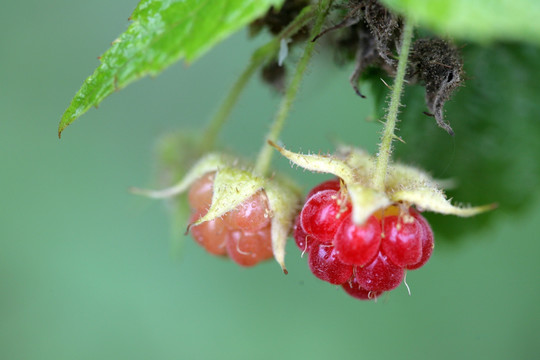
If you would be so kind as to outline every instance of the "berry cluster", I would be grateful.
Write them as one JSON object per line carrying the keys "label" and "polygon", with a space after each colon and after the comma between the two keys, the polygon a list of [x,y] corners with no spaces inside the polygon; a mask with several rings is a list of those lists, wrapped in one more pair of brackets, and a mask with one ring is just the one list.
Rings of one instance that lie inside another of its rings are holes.
{"label": "berry cluster", "polygon": [[[219,218],[191,227],[191,233],[194,239],[211,254],[223,256],[227,255],[240,266],[252,266],[264,260],[270,259],[273,255],[271,241],[271,221],[268,210],[268,202],[265,192],[261,190],[246,200],[233,210]],[[206,214],[212,202],[213,188],[215,173],[211,172],[206,174],[193,183],[188,194],[189,203],[193,211],[190,220],[192,224]]]}
{"label": "berry cluster", "polygon": [[424,265],[431,256],[434,244],[432,231],[426,220],[413,208],[403,209],[397,206],[391,206],[370,216],[363,225],[357,225],[352,221],[351,206],[345,190],[341,188],[340,180],[325,181],[311,190],[300,214],[295,221],[294,236],[297,245],[303,252],[307,252],[309,267],[313,274],[320,279],[336,285],[341,285],[348,294],[362,300],[375,299],[384,292],[397,288],[404,278],[405,270],[414,270]]}

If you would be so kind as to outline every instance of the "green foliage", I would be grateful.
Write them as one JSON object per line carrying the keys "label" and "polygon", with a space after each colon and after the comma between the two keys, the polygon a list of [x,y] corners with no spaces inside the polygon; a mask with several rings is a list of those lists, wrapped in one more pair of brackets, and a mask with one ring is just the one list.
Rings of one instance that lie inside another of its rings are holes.
{"label": "green foliage", "polygon": [[190,62],[194,61],[217,43],[263,14],[272,6],[280,6],[284,0],[260,0],[256,1],[244,0],[142,0],[134,11],[130,19],[133,21],[128,28],[101,57],[101,64],[85,82],[75,96],[62,118],[59,127],[59,137],[64,129],[93,106],[97,106],[100,102],[114,91],[124,87],[133,81],[146,75],[156,75],[173,63],[183,58]]}
{"label": "green foliage", "polygon": [[540,2],[536,0],[508,0],[504,1],[482,0],[380,0],[389,7],[416,21],[418,25],[426,26],[444,36],[452,36],[464,39],[483,42],[499,39],[504,40],[514,40],[540,43]]}
{"label": "green foliage", "polygon": [[470,77],[465,84],[446,105],[446,116],[455,130],[455,138],[436,126],[434,119],[421,114],[425,109],[423,88],[418,86],[410,87],[401,102],[407,105],[402,110],[399,134],[407,144],[396,143],[396,159],[428,169],[436,178],[449,178],[455,181],[455,188],[447,193],[457,202],[466,201],[474,205],[496,202],[500,205],[498,210],[465,220],[454,217],[432,216],[434,228],[448,236],[459,238],[460,234],[470,232],[510,211],[526,209],[537,193],[537,184],[540,177],[540,164],[536,156],[540,153],[540,123],[537,118],[540,113],[540,87],[538,83],[540,76],[540,48],[514,44],[496,44],[490,47],[483,47],[471,45],[464,48],[465,71]]}

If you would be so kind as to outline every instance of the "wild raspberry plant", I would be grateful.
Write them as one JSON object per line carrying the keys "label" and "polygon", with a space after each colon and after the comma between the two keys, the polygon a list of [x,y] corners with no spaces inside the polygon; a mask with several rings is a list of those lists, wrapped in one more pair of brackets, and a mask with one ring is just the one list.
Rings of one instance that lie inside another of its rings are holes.
{"label": "wild raspberry plant", "polygon": [[270,178],[259,175],[247,166],[240,163],[237,158],[218,154],[208,154],[199,160],[179,183],[173,187],[158,191],[145,190],[133,188],[132,192],[154,198],[169,198],[188,191],[188,199],[192,212],[188,228],[195,240],[210,253],[214,255],[226,255],[242,266],[252,266],[273,256],[285,272],[285,244],[299,204],[299,192],[294,184],[277,176]]}
{"label": "wild raspberry plant", "polygon": [[[373,299],[399,285],[406,271],[420,268],[427,262],[433,249],[433,234],[429,225],[419,212],[427,211],[471,217],[494,206],[468,207],[453,206],[446,198],[440,186],[424,171],[392,162],[391,154],[404,82],[419,82],[426,87],[426,106],[440,127],[453,134],[448,121],[444,119],[443,106],[463,80],[463,64],[458,51],[448,40],[420,39],[413,43],[413,21],[407,16],[393,12],[378,0],[322,1],[292,1],[268,0],[256,2],[240,1],[204,3],[192,11],[196,0],[163,2],[142,0],[134,13],[132,25],[101,59],[103,63],[85,83],[62,118],[58,135],[92,105],[97,105],[106,96],[144,74],[154,74],[183,56],[189,61],[197,58],[211,45],[234,30],[258,18],[251,26],[257,31],[267,26],[275,37],[255,52],[248,66],[233,86],[216,115],[209,124],[190,161],[196,163],[175,186],[161,191],[134,189],[134,192],[157,198],[172,197],[187,191],[192,212],[188,228],[196,241],[210,253],[227,256],[242,266],[250,266],[274,256],[284,270],[285,244],[288,234],[293,231],[298,247],[309,254],[309,266],[316,276],[333,284],[340,284],[349,295],[361,299]],[[377,66],[395,79],[390,93],[378,154],[374,157],[354,147],[340,147],[333,156],[295,154],[276,145],[318,39],[342,30],[349,34],[335,43],[337,48],[348,43],[347,51],[354,54],[356,64],[350,82],[357,94],[363,97],[358,82],[366,67]],[[261,67],[266,78],[285,93],[271,128],[254,162],[242,163],[236,155],[229,156],[215,153],[217,137],[248,80]],[[298,186],[271,171],[273,147],[295,164],[309,170],[334,174],[338,179],[319,185],[309,193],[303,208],[299,204]],[[303,43],[305,48],[290,78],[286,78],[284,65],[289,51]],[[188,31],[212,16],[225,20],[212,31]]]}
{"label": "wild raspberry plant", "polygon": [[359,299],[368,300],[375,299],[383,293],[399,286],[405,275],[405,271],[419,269],[430,259],[434,247],[433,234],[429,224],[418,212],[404,204],[390,206],[374,213],[361,225],[354,223],[351,217],[351,206],[345,186],[336,180],[330,180],[319,185],[310,192],[302,209],[295,222],[294,237],[297,245],[302,252],[308,254],[308,264],[313,274],[320,279],[335,285],[341,285],[348,294]]}

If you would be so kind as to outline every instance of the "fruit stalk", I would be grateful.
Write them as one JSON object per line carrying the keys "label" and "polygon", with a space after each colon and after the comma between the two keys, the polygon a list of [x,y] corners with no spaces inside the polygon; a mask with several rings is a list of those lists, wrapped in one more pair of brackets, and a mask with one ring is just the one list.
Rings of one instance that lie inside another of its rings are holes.
{"label": "fruit stalk", "polygon": [[[313,41],[309,41],[304,48],[304,52],[296,67],[294,75],[288,87],[280,105],[269,133],[266,140],[263,144],[258,156],[254,172],[262,176],[265,176],[269,168],[274,151],[272,147],[268,144],[268,141],[276,142],[281,132],[288,114],[291,108],[293,102],[298,92],[301,81],[306,70],[313,52],[315,44]],[[321,32],[324,21],[329,10],[333,0],[323,0],[319,4],[317,17],[311,32],[310,37],[312,39]]]}
{"label": "fruit stalk", "polygon": [[242,92],[250,79],[258,68],[263,65],[266,60],[274,56],[279,50],[280,40],[291,36],[297,33],[314,15],[313,6],[306,6],[300,13],[281,33],[268,43],[257,49],[253,54],[247,67],[236,81],[224,100],[216,113],[209,123],[206,129],[204,139],[203,149],[207,151],[211,150],[214,146],[216,139],[224,124],[230,115]]}
{"label": "fruit stalk", "polygon": [[376,166],[372,184],[375,189],[382,191],[385,189],[385,180],[392,150],[392,142],[395,136],[395,130],[400,103],[406,71],[409,53],[413,32],[413,26],[412,22],[405,20],[404,28],[399,57],[397,70],[392,88],[391,96],[380,144],[377,156]]}

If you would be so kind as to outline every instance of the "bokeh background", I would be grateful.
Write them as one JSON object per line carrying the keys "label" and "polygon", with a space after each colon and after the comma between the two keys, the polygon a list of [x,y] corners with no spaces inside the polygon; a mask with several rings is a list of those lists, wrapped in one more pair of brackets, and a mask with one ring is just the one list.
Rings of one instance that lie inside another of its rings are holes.
{"label": "bokeh background", "polygon": [[[127,192],[128,187],[157,185],[156,144],[162,135],[181,129],[199,129],[207,121],[261,39],[249,42],[244,32],[234,35],[190,67],[179,63],[154,79],[144,79],[113,95],[68,128],[60,141],[56,135],[58,120],[79,86],[98,64],[97,58],[126,27],[137,1],[32,1],[2,3],[0,22],[0,359],[279,359],[375,358],[380,359],[533,358],[540,355],[538,229],[540,205],[536,199],[526,213],[506,216],[482,232],[476,232],[455,243],[439,242],[429,265],[407,277],[413,296],[402,286],[375,303],[355,301],[337,288],[314,279],[293,243],[288,248],[289,276],[283,276],[273,261],[251,269],[242,269],[229,262],[209,256],[188,238],[174,239],[168,208],[161,202],[137,197]],[[366,120],[373,111],[370,102],[358,99],[350,89],[347,80],[350,68],[339,68],[320,51],[306,79],[281,140],[295,150],[331,151],[335,139],[375,150],[379,125]],[[225,145],[249,158],[257,152],[280,98],[257,80],[250,83],[220,139]],[[309,188],[325,178],[290,168],[286,160],[276,158],[274,163]]]}

